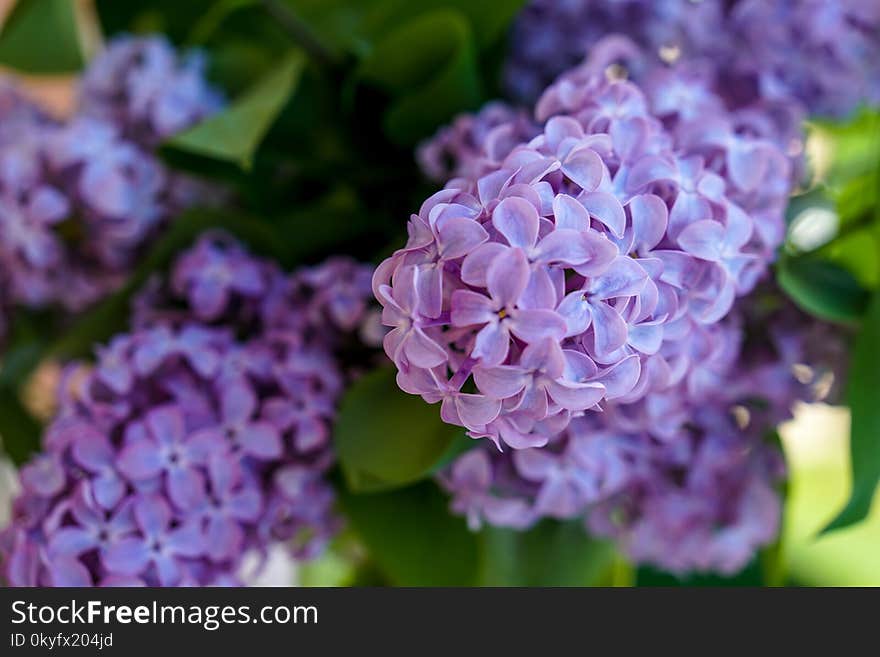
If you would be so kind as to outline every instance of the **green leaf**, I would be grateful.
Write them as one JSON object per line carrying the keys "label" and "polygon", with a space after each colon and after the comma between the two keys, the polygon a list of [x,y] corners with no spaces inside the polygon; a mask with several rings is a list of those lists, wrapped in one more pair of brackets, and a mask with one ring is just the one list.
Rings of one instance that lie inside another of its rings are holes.
{"label": "green leaf", "polygon": [[865,312],[870,294],[860,286],[855,278],[850,272],[836,264],[816,258],[782,256],[777,264],[777,280],[781,287],[801,309],[821,319],[843,323],[858,323]]}
{"label": "green leaf", "polygon": [[379,86],[392,95],[393,100],[384,118],[384,126],[389,137],[398,144],[409,145],[428,135],[458,112],[478,106],[482,99],[482,89],[473,37],[469,23],[460,13],[452,11],[439,11],[422,15],[398,28],[378,43],[370,55],[363,61],[358,73],[358,78]]}
{"label": "green leaf", "polygon": [[815,140],[824,146],[821,150],[827,152],[829,160],[827,164],[826,181],[832,186],[845,185],[848,181],[865,174],[876,173],[878,165],[878,152],[880,152],[880,111],[874,108],[865,108],[847,122],[832,122],[814,121],[810,127],[810,140]]}
{"label": "green leaf", "polygon": [[401,586],[457,586],[474,585],[477,581],[479,566],[479,549],[477,535],[468,530],[462,518],[451,515],[448,509],[448,499],[432,481],[386,493],[355,495],[342,491],[341,503],[348,521],[368,551],[369,557],[391,584]]}
{"label": "green leaf", "polygon": [[202,17],[209,12],[217,0],[187,0],[183,3],[179,0],[94,0],[101,25],[105,34],[114,34],[122,32],[145,33],[162,33],[175,42],[182,42]]}
{"label": "green leaf", "polygon": [[296,89],[305,63],[304,57],[300,51],[291,51],[279,64],[224,110],[166,142],[165,148],[187,152],[206,157],[234,163],[246,170],[252,166],[255,153],[266,134]]}
{"label": "green leaf", "polygon": [[727,576],[716,574],[701,574],[677,575],[646,566],[637,569],[636,586],[643,587],[756,587],[766,585],[761,564],[759,559],[755,559],[736,574]]}
{"label": "green leaf", "polygon": [[336,451],[349,487],[354,492],[372,492],[406,485],[425,477],[445,454],[455,440],[463,435],[463,429],[445,423],[440,419],[438,407],[427,404],[420,397],[404,393],[396,384],[394,368],[383,367],[370,372],[352,385],[343,398],[334,432]]}
{"label": "green leaf", "polygon": [[852,273],[859,285],[868,290],[877,289],[880,285],[880,260],[877,256],[880,251],[880,231],[872,226],[857,229],[840,236],[822,250],[822,256]]}
{"label": "green leaf", "polygon": [[284,243],[266,223],[254,218],[234,212],[210,209],[193,209],[185,213],[173,222],[139,265],[124,287],[82,315],[62,337],[49,347],[48,353],[52,357],[65,359],[90,356],[95,345],[105,342],[116,333],[126,330],[131,298],[153,274],[164,271],[178,253],[192,244],[199,235],[210,229],[223,229],[245,242],[255,251],[282,260],[285,254]]}
{"label": "green leaf", "polygon": [[83,66],[84,58],[79,39],[75,3],[70,0],[18,0],[7,19],[0,34],[0,63],[24,72],[38,74],[67,73],[79,70]]}
{"label": "green leaf", "polygon": [[2,386],[0,390],[0,436],[5,451],[16,466],[24,463],[30,456],[38,451],[40,444],[41,426],[23,406],[15,390]]}
{"label": "green leaf", "polygon": [[481,586],[593,586],[599,582],[614,562],[615,552],[610,542],[593,539],[587,535],[582,523],[545,520],[527,532],[487,527],[481,533]]}
{"label": "green leaf", "polygon": [[292,266],[317,257],[345,251],[344,247],[355,243],[362,244],[370,241],[370,237],[381,225],[378,217],[363,206],[357,198],[346,192],[338,190],[308,205],[297,205],[277,218],[274,223],[280,235],[297,237],[287,240],[284,265]]}
{"label": "green leaf", "polygon": [[847,397],[851,412],[850,453],[852,476],[852,490],[848,503],[835,519],[822,531],[826,532],[849,526],[863,520],[868,513],[880,478],[880,406],[878,402],[880,387],[880,291],[874,295],[852,352],[847,393]]}
{"label": "green leaf", "polygon": [[454,10],[466,17],[480,47],[484,48],[494,45],[504,34],[511,21],[524,4],[526,0],[419,0],[415,2],[411,0],[285,0],[285,4],[303,20],[319,33],[323,40],[338,49],[361,54],[370,52],[375,43],[392,30],[422,15],[443,10]]}

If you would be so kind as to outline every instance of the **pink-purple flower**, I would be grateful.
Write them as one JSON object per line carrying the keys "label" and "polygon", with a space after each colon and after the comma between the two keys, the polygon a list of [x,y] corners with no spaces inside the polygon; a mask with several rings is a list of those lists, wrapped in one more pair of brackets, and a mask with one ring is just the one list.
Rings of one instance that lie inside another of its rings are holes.
{"label": "pink-purple flower", "polygon": [[600,410],[608,399],[636,400],[666,386],[682,366],[676,345],[687,344],[689,332],[717,323],[729,312],[735,298],[751,291],[772,256],[755,237],[759,219],[738,204],[749,196],[715,166],[714,154],[684,146],[671,127],[650,112],[648,98],[632,83],[611,80],[584,67],[563,77],[546,92],[537,106],[535,134],[507,148],[501,157],[479,157],[479,166],[464,168],[410,218],[408,243],[377,268],[373,289],[383,308],[383,322],[392,328],[385,339],[385,351],[397,366],[399,386],[431,403],[442,401],[443,420],[466,427],[471,437],[488,437],[501,447],[528,448],[545,445],[574,418]]}
{"label": "pink-purple flower", "polygon": [[[784,476],[783,458],[769,438],[777,425],[790,418],[795,402],[825,398],[831,388],[826,379],[841,376],[834,345],[841,346],[825,326],[805,326],[803,316],[763,289],[756,307],[741,301],[730,318],[692,333],[690,353],[670,354],[664,386],[634,402],[620,399],[605,403],[605,411],[572,419],[565,430],[549,438],[546,444],[501,452],[491,445],[479,445],[457,458],[438,478],[451,497],[451,510],[466,517],[472,529],[485,524],[526,530],[542,519],[581,520],[592,534],[613,538],[630,559],[681,574],[695,571],[736,572],[752,559],[757,549],[773,541],[778,533],[781,505],[776,486]],[[675,365],[684,358],[699,360],[699,367],[685,368]]]}

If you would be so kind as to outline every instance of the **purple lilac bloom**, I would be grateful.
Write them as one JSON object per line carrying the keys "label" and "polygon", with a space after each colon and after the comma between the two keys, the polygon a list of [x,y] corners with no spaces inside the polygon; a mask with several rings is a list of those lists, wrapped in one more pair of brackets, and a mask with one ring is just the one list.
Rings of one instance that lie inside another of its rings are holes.
{"label": "purple lilac bloom", "polygon": [[787,161],[774,159],[772,145],[759,142],[725,144],[728,150],[704,143],[685,148],[671,126],[651,113],[646,97],[635,85],[579,69],[564,77],[544,94],[535,113],[542,126],[536,137],[515,146],[495,165],[484,159],[479,178],[458,177],[426,201],[410,221],[408,244],[377,268],[373,289],[384,309],[382,321],[393,329],[385,338],[385,351],[398,367],[400,387],[433,403],[440,401],[444,420],[467,428],[470,435],[518,449],[543,446],[572,420],[615,398],[635,402],[699,362],[683,356],[694,332],[706,331],[728,313],[735,299],[749,292],[766,269],[777,243],[765,244],[765,214],[754,208],[754,182],[731,175],[725,157],[734,149],[737,168],[780,166],[787,181]]}
{"label": "purple lilac bloom", "polygon": [[634,562],[651,564],[671,572],[714,571],[730,574],[745,566],[758,548],[774,540],[779,526],[780,502],[776,487],[785,475],[781,454],[768,438],[779,424],[789,418],[795,401],[825,399],[830,387],[827,381],[839,364],[827,327],[812,327],[788,304],[767,314],[753,308],[779,306],[778,297],[761,293],[761,304],[739,304],[734,313],[720,324],[702,329],[700,339],[693,336],[692,356],[702,362],[684,378],[667,379],[665,387],[634,403],[611,402],[602,414],[589,414],[571,421],[566,431],[550,439],[545,447],[503,452],[482,444],[457,459],[440,477],[441,484],[452,494],[452,511],[466,516],[471,527],[487,524],[523,529],[543,518],[582,519],[593,534],[614,538]]}
{"label": "purple lilac bloom", "polygon": [[153,145],[193,125],[221,108],[224,99],[207,81],[205,74],[207,62],[202,52],[192,51],[179,55],[164,36],[139,37],[123,36],[114,39],[103,53],[91,63],[81,81],[80,100],[84,114],[106,120],[120,127],[126,136],[142,144]]}
{"label": "purple lilac bloom", "polygon": [[880,47],[876,36],[880,23],[880,4],[862,0],[703,0],[699,2],[684,0],[532,0],[520,15],[512,30],[510,51],[505,74],[506,86],[514,98],[527,102],[535,100],[558,75],[578,62],[609,34],[623,34],[645,51],[652,62],[635,73],[639,83],[646,71],[676,61],[704,61],[718,78],[716,91],[731,110],[750,106],[761,113],[797,106],[796,112],[825,116],[845,116],[863,102],[880,101],[880,74],[876,65]]}
{"label": "purple lilac bloom", "polygon": [[499,164],[519,142],[526,141],[538,133],[538,129],[525,112],[515,110],[499,101],[486,104],[477,114],[463,114],[456,118],[451,125],[442,128],[431,138],[425,141],[418,149],[417,160],[422,170],[429,179],[439,182],[444,182],[452,177],[459,176],[476,179]]}
{"label": "purple lilac bloom", "polygon": [[[140,100],[125,103],[131,114],[99,112],[92,106],[79,106],[71,117],[61,122],[48,118],[5,83],[0,88],[0,278],[2,306],[39,307],[58,305],[76,313],[120,285],[145,247],[179,211],[190,205],[208,202],[217,190],[208,190],[204,184],[166,169],[153,152],[156,140],[188,126],[218,108],[215,94],[201,76],[201,67],[187,64],[179,71],[147,62],[175,59],[162,40],[130,39],[110,45],[109,52],[94,59],[84,78],[106,81],[109,68],[126,79],[125,87]],[[156,134],[130,130],[133,121],[140,119],[142,111],[156,116]],[[117,54],[122,47],[137,52],[123,62]],[[107,86],[105,100],[123,93]],[[97,96],[86,93],[80,102],[87,104]]]}
{"label": "purple lilac bloom", "polygon": [[[156,279],[137,300],[131,330],[98,349],[94,365],[72,364],[61,389],[59,412],[46,431],[44,452],[21,470],[23,492],[14,503],[14,522],[0,537],[3,573],[11,585],[199,585],[236,583],[245,550],[264,553],[273,543],[286,543],[297,557],[315,557],[340,527],[331,486],[324,476],[334,462],[329,438],[338,398],[354,370],[335,356],[369,319],[370,269],[341,257],[286,275],[270,262],[254,257],[230,237],[220,233],[206,235],[177,259],[167,280]],[[240,278],[225,275],[234,270]]]}
{"label": "purple lilac bloom", "polygon": [[545,88],[562,72],[579,63],[594,44],[608,34],[623,33],[653,53],[674,53],[685,45],[703,44],[720,36],[717,30],[723,11],[722,3],[715,0],[694,1],[686,0],[531,0],[521,12],[511,31],[508,60],[504,75],[505,86],[516,100],[528,103],[534,102]]}

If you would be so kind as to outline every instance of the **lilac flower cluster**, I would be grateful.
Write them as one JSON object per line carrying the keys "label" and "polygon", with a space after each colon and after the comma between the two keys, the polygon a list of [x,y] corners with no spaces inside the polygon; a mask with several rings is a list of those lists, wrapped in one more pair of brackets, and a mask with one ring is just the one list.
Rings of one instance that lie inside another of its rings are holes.
{"label": "lilac flower cluster", "polygon": [[69,369],[60,395],[61,410],[46,432],[44,452],[21,470],[23,492],[15,502],[13,523],[0,538],[6,579],[13,585],[181,585],[236,584],[245,549],[263,551],[276,542],[287,542],[297,557],[308,558],[318,553],[338,528],[332,489],[323,476],[333,462],[329,433],[338,397],[349,374],[335,357],[369,318],[370,269],[341,257],[286,276],[272,263],[253,257],[229,237],[208,234],[178,258],[167,280],[154,280],[136,302],[132,330],[98,349],[95,366],[75,365]]}
{"label": "lilac flower cluster", "polygon": [[566,431],[541,448],[502,452],[482,445],[461,456],[441,477],[441,482],[452,495],[452,509],[466,516],[472,528],[484,523],[523,529],[544,517],[583,520],[593,534],[615,538],[634,562],[651,564],[675,573],[711,570],[729,574],[740,570],[752,557],[756,549],[771,542],[779,530],[780,502],[776,487],[785,474],[781,455],[769,439],[777,425],[790,417],[793,402],[826,396],[838,358],[814,347],[837,343],[811,334],[817,329],[828,339],[827,327],[804,329],[804,320],[791,306],[760,316],[744,303],[729,318],[694,337],[694,350],[702,356],[700,367],[684,379],[633,404],[607,403],[604,414],[592,414],[573,420]]}
{"label": "lilac flower cluster", "polygon": [[706,46],[710,40],[722,38],[717,29],[724,11],[722,3],[715,0],[692,1],[680,0],[531,0],[521,12],[514,23],[509,39],[510,45],[504,76],[505,86],[513,98],[520,102],[532,104],[558,75],[580,63],[589,51],[600,39],[615,33],[625,34],[652,53],[675,52],[685,45]]}
{"label": "lilac flower cluster", "polygon": [[[660,120],[672,138],[672,148],[680,159],[700,163],[699,170],[683,174],[692,179],[683,185],[704,189],[696,195],[703,195],[709,190],[704,186],[723,184],[727,197],[753,218],[754,233],[749,249],[765,261],[772,261],[785,236],[785,211],[789,196],[799,178],[802,151],[800,120],[791,121],[791,114],[769,112],[731,111],[719,94],[710,68],[698,62],[683,62],[673,67],[646,66],[644,54],[633,43],[622,37],[611,37],[601,41],[581,65],[563,74],[542,95],[535,108],[536,119],[543,121],[557,114],[572,115],[580,119],[595,101],[593,88],[597,77],[606,76],[610,67],[623,63],[631,70],[643,69],[642,86],[650,112]],[[702,203],[687,195],[682,202],[695,216],[706,213],[694,205]],[[671,176],[661,172],[663,164],[657,164],[653,175]],[[703,171],[715,177],[702,180]]]}
{"label": "lilac flower cluster", "polygon": [[851,112],[860,102],[880,102],[880,72],[876,66],[880,45],[875,35],[880,27],[880,4],[862,0],[704,0],[697,2],[678,0],[643,1],[639,0],[532,0],[516,21],[511,37],[511,49],[505,77],[508,89],[518,100],[533,101],[556,76],[582,59],[600,40],[613,33],[625,35],[647,52],[652,61],[651,68],[680,59],[687,61],[703,60],[719,83],[715,89],[734,110],[750,105],[760,111],[770,106],[825,116],[842,116]]}
{"label": "lilac flower cluster", "polygon": [[633,84],[576,71],[546,92],[537,108],[537,137],[515,146],[494,165],[482,158],[480,178],[454,178],[410,219],[408,244],[378,267],[373,290],[384,308],[383,321],[394,329],[386,336],[385,350],[398,367],[400,387],[431,402],[442,401],[441,414],[447,422],[467,427],[469,434],[518,449],[543,446],[577,417],[612,399],[632,403],[689,375],[701,365],[695,339],[727,315],[736,297],[749,292],[765,269],[778,240],[775,223],[769,230],[759,201],[766,191],[750,173],[788,165],[768,144],[730,139],[723,148],[702,142],[684,150],[673,132],[650,112],[645,96]]}
{"label": "lilac flower cluster", "polygon": [[205,74],[207,63],[202,52],[194,51],[178,56],[165,37],[154,36],[141,38],[124,37],[116,39],[108,45],[107,50],[91,64],[82,79],[80,94],[83,113],[109,122],[119,127],[124,136],[140,144],[153,145],[197,123],[222,107],[224,98],[208,84]]}
{"label": "lilac flower cluster", "polygon": [[195,181],[167,170],[152,152],[158,140],[184,128],[218,108],[218,95],[206,85],[198,62],[180,64],[169,44],[159,39],[123,38],[111,44],[108,50],[93,61],[85,75],[82,98],[73,116],[62,122],[51,120],[7,85],[0,86],[0,284],[4,303],[36,307],[57,305],[76,312],[120,284],[146,242],[181,208],[204,198],[204,191]]}
{"label": "lilac flower cluster", "polygon": [[444,182],[455,176],[476,179],[500,165],[503,159],[517,144],[527,141],[539,132],[530,117],[523,111],[518,111],[501,102],[489,102],[477,114],[463,114],[457,117],[451,125],[440,129],[435,136],[420,145],[416,155],[420,167],[427,177],[437,182]]}

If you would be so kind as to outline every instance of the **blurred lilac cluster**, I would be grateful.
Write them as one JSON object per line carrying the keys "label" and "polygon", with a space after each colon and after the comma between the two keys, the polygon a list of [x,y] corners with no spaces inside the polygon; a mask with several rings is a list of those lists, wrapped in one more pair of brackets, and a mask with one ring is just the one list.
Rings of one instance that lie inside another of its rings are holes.
{"label": "blurred lilac cluster", "polygon": [[759,303],[741,303],[726,319],[700,338],[701,364],[684,379],[633,404],[607,403],[603,413],[586,415],[572,421],[567,430],[541,448],[502,452],[483,445],[459,458],[441,477],[441,482],[452,495],[453,510],[466,516],[472,527],[489,524],[523,529],[544,518],[582,519],[594,535],[613,537],[635,562],[652,564],[671,572],[712,571],[732,574],[748,563],[756,549],[772,541],[779,528],[780,502],[776,489],[784,477],[784,464],[772,437],[778,424],[790,418],[794,402],[829,398],[841,358],[826,325],[804,329],[804,318],[790,305],[781,305],[776,294],[762,292]]}
{"label": "blurred lilac cluster", "polygon": [[221,108],[224,103],[223,97],[208,84],[205,76],[207,63],[202,52],[192,51],[178,55],[164,37],[154,36],[143,38],[119,37],[109,44],[105,52],[91,63],[81,80],[80,101],[82,113],[117,125],[125,137],[140,144],[152,146],[200,121]]}
{"label": "blurred lilac cluster", "polygon": [[581,60],[601,40],[612,34],[625,35],[643,50],[648,62],[634,73],[641,84],[652,69],[680,60],[690,62],[701,60],[718,93],[730,109],[749,108],[760,111],[774,105],[798,115],[844,116],[865,101],[880,102],[880,72],[876,64],[880,51],[876,35],[880,25],[880,3],[871,0],[532,0],[519,16],[513,29],[505,82],[510,93],[520,101],[534,101],[555,77]]}
{"label": "blurred lilac cluster", "polygon": [[0,286],[2,306],[44,307],[58,305],[70,311],[79,311],[122,282],[142,248],[178,210],[214,194],[199,182],[168,170],[153,153],[158,141],[191,125],[220,107],[219,95],[205,83],[200,59],[178,56],[164,39],[122,37],[91,63],[83,81],[82,95],[73,116],[63,121],[53,120],[25,100],[7,83],[0,87]]}
{"label": "blurred lilac cluster", "polygon": [[764,272],[781,237],[783,194],[767,215],[763,211],[766,179],[756,179],[751,173],[778,168],[787,181],[787,160],[768,143],[752,139],[696,140],[687,147],[649,109],[643,93],[631,83],[577,72],[548,90],[537,106],[537,136],[493,156],[497,164],[482,159],[479,178],[454,178],[410,219],[408,244],[377,268],[373,289],[384,308],[383,321],[394,329],[386,337],[384,348],[399,370],[399,386],[431,403],[439,401],[445,421],[467,427],[469,434],[517,449],[542,446],[577,417],[599,408],[601,401],[635,402],[691,376],[702,360],[701,345],[718,342],[712,327],[728,313],[736,297],[749,292]]}
{"label": "blurred lilac cluster", "polygon": [[441,128],[435,136],[420,145],[416,155],[420,168],[427,177],[436,182],[444,182],[455,176],[476,179],[499,165],[503,159],[517,144],[528,141],[539,132],[529,114],[522,110],[516,110],[501,102],[489,102],[477,114],[464,114],[457,116],[451,125]]}
{"label": "blurred lilac cluster", "polygon": [[624,34],[656,56],[663,49],[673,51],[687,45],[694,48],[705,48],[711,41],[724,37],[717,31],[724,13],[724,3],[713,0],[530,0],[515,21],[509,39],[510,44],[504,75],[504,86],[515,100],[528,104],[534,103],[544,90],[561,73],[579,64],[598,41],[610,34]]}
{"label": "blurred lilac cluster", "polygon": [[14,503],[13,522],[0,538],[6,577],[12,585],[180,585],[235,584],[245,550],[265,551],[273,543],[286,542],[299,558],[315,556],[340,526],[333,509],[334,494],[324,475],[333,462],[329,433],[337,399],[351,371],[342,367],[336,353],[352,341],[369,318],[370,268],[340,257],[286,276],[272,263],[249,255],[238,243],[223,234],[207,234],[178,258],[167,280],[154,280],[136,301],[131,333],[118,335],[98,351],[95,365],[70,365],[62,385],[60,413],[46,431],[44,452],[21,470],[23,492]]}

